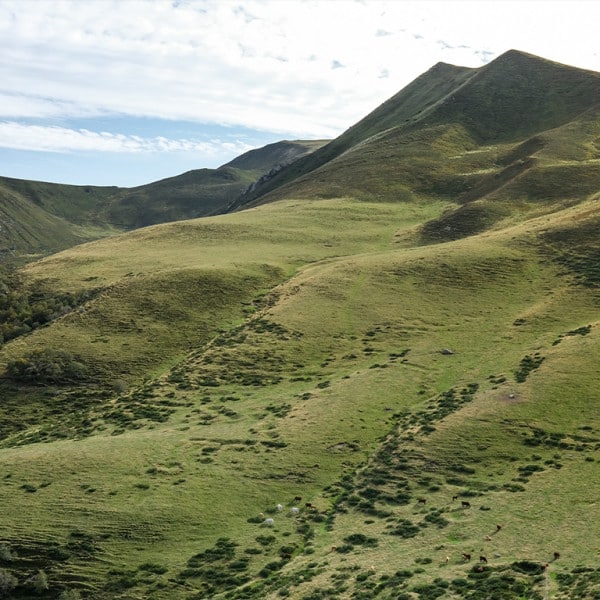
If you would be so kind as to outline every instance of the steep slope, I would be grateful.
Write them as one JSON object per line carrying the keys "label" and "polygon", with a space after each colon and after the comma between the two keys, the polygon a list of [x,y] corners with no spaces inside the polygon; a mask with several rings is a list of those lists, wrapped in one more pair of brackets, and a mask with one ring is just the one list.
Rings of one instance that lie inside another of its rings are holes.
{"label": "steep slope", "polygon": [[10,256],[15,257],[25,254],[48,254],[87,241],[110,234],[113,230],[99,219],[97,213],[116,188],[81,187],[20,180],[0,177],[0,249],[6,259]]}
{"label": "steep slope", "polygon": [[[540,196],[539,183],[552,168],[563,174],[565,167],[573,173],[565,180],[565,194],[558,177],[552,177],[551,199],[575,197],[569,186],[577,190],[576,197],[583,198],[598,190],[597,144],[600,86],[600,74],[558,64],[517,51],[510,51],[480,69],[467,69],[438,64],[337,139],[319,151],[284,170],[240,200],[239,206],[250,206],[287,197],[332,197],[349,192],[359,197],[388,201],[409,200],[415,196],[452,198],[461,203],[483,199],[518,178],[522,198]],[[570,165],[564,165],[564,153],[553,139],[559,138],[570,147]],[[491,213],[511,214],[510,207],[488,207]],[[533,159],[545,147],[543,163]],[[588,183],[583,188],[575,183],[582,178]],[[499,218],[493,215],[488,221],[495,222]],[[532,172],[530,179],[521,176]]]}
{"label": "steep slope", "polygon": [[525,139],[537,133],[563,125],[593,106],[598,106],[600,89],[600,74],[564,65],[515,50],[510,50],[479,70],[468,82],[458,87],[438,105],[434,106],[424,118],[424,123],[462,123],[480,144],[485,144],[494,141],[513,141]]}
{"label": "steep slope", "polygon": [[301,159],[278,174],[259,188],[250,192],[236,202],[236,206],[240,207],[252,203],[255,199],[266,195],[271,191],[317,169],[368,138],[400,124],[405,124],[416,118],[427,107],[443,98],[464,81],[472,74],[472,69],[442,63],[438,63],[340,136],[312,154]]}
{"label": "steep slope", "polygon": [[297,141],[291,141],[286,140],[267,145],[259,149],[249,151],[227,163],[222,167],[229,167],[247,171],[251,171],[260,174],[268,173],[274,167],[287,165],[302,157],[313,152],[329,142],[329,140]]}

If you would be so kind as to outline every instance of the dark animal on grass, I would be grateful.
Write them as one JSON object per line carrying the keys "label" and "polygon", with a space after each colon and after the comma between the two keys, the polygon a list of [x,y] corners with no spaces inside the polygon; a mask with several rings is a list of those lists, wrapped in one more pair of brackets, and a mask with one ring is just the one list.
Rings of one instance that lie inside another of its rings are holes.
{"label": "dark animal on grass", "polygon": [[302,497],[300,496],[295,496],[294,498],[294,502],[300,502],[302,499]]}
{"label": "dark animal on grass", "polygon": [[315,507],[311,504],[313,503],[308,502],[304,504],[307,509],[312,509]]}
{"label": "dark animal on grass", "polygon": [[422,505],[426,504],[427,500],[426,498],[418,498],[418,504],[424,504]]}
{"label": "dark animal on grass", "polygon": [[488,562],[487,558],[485,556],[481,555],[480,554],[479,560],[482,564],[483,563],[487,564]]}
{"label": "dark animal on grass", "polygon": [[291,557],[291,553],[287,553],[286,551],[286,553],[282,553],[281,558],[284,560],[290,560],[292,556]]}
{"label": "dark animal on grass", "polygon": [[470,508],[471,506],[470,502],[468,501],[461,501],[461,506],[464,508]]}
{"label": "dark animal on grass", "polygon": [[452,500],[453,502],[457,500],[458,498],[457,494],[456,496],[455,494],[452,498]]}
{"label": "dark animal on grass", "polygon": [[496,530],[497,532],[501,530],[502,528],[503,527],[499,524],[496,525]]}
{"label": "dark animal on grass", "polygon": [[560,553],[556,551],[555,551],[553,555],[554,556],[554,560],[556,560],[560,558]]}
{"label": "dark animal on grass", "polygon": [[462,553],[462,557],[463,561],[470,561],[471,559],[471,554],[467,553]]}

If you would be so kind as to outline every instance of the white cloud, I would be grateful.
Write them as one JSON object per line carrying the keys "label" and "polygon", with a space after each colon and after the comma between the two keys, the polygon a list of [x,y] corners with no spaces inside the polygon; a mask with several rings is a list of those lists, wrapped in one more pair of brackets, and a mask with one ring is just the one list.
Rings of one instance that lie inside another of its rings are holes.
{"label": "white cloud", "polygon": [[223,141],[216,139],[205,142],[185,139],[170,139],[160,136],[152,138],[103,132],[94,132],[84,129],[77,130],[53,126],[27,125],[9,121],[0,123],[0,147],[22,150],[45,152],[99,152],[122,153],[167,153],[181,152],[215,156],[227,152],[240,154],[254,148],[242,141]]}
{"label": "white cloud", "polygon": [[[179,2],[132,0],[97,0],[89,3],[72,0],[5,0],[0,3],[0,47],[2,53],[0,115],[15,116],[14,94],[24,96],[20,117],[109,111],[117,113],[243,125],[279,131],[333,135],[440,59],[478,66],[483,52],[498,53],[512,47],[535,51],[563,52],[566,60],[585,50],[586,34],[580,27],[595,22],[591,15],[576,17],[578,10],[599,13],[595,3],[545,2],[541,11],[539,2],[402,2],[330,0],[245,1],[241,3],[219,0]],[[574,49],[560,41],[575,17],[579,28]]]}
{"label": "white cloud", "polygon": [[470,66],[479,66],[512,47],[585,68],[600,69],[596,27],[600,19],[600,2],[517,0],[446,1],[256,0],[195,0],[172,2],[165,0],[0,0],[0,117],[13,119],[87,116],[97,114],[119,114],[241,126],[300,136],[330,137],[337,135],[439,60]]}

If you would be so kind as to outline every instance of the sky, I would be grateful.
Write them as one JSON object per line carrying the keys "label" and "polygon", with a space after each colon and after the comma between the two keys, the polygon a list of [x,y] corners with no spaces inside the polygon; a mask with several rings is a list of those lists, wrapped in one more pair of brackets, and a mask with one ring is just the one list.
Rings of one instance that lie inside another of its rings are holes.
{"label": "sky", "polygon": [[199,168],[217,168],[248,150],[284,139],[329,139],[337,136],[439,61],[479,68],[511,48],[577,67],[600,72],[600,3],[596,0],[35,0],[0,0],[0,176],[82,185],[137,186]]}

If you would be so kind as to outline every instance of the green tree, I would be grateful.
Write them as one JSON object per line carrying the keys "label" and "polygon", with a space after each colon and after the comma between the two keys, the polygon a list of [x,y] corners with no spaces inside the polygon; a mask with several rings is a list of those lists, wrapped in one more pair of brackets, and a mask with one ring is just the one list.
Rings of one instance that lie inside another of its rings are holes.
{"label": "green tree", "polygon": [[49,589],[48,578],[43,570],[39,570],[37,574],[32,578],[32,584],[35,591],[40,594]]}
{"label": "green tree", "polygon": [[85,366],[81,362],[77,361],[73,355],[67,351],[50,349],[35,350],[22,357],[8,362],[6,369],[7,376],[15,380],[31,383],[64,383],[84,379],[86,372]]}
{"label": "green tree", "polygon": [[16,577],[9,571],[5,569],[0,569],[0,597],[7,597],[14,588],[18,585],[18,581]]}

